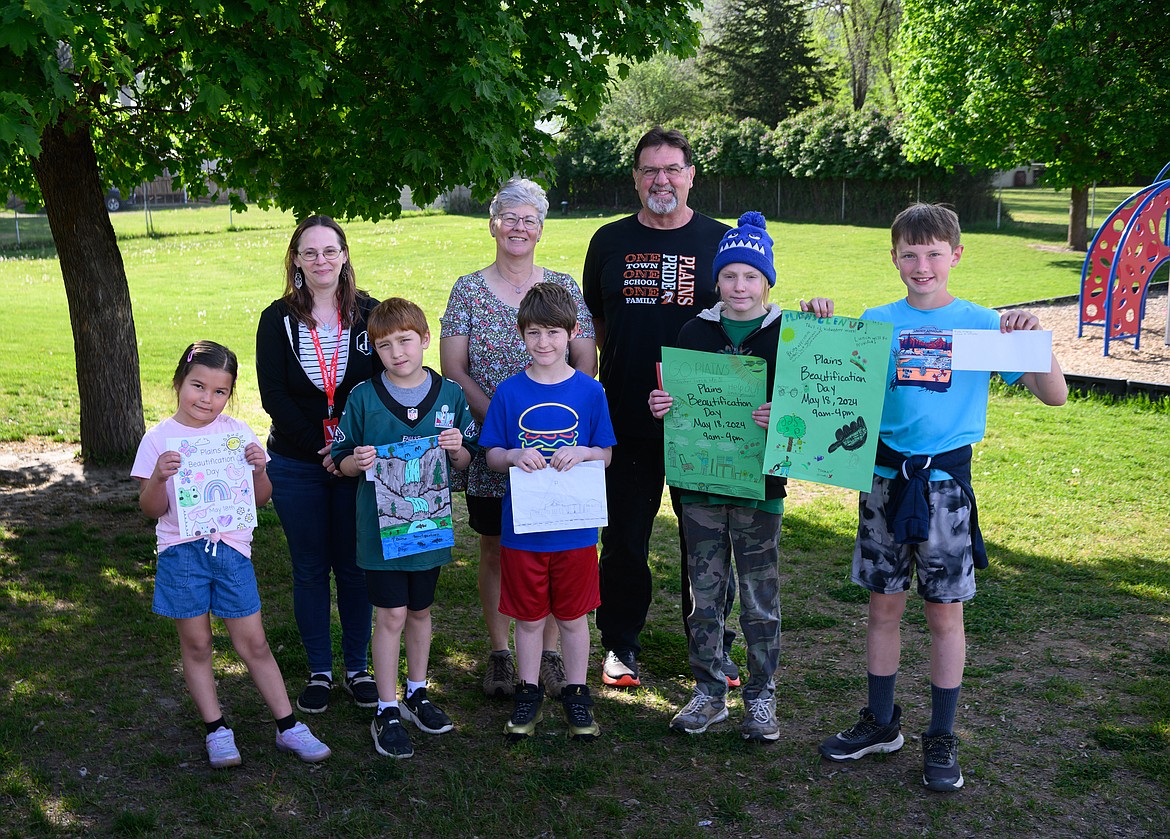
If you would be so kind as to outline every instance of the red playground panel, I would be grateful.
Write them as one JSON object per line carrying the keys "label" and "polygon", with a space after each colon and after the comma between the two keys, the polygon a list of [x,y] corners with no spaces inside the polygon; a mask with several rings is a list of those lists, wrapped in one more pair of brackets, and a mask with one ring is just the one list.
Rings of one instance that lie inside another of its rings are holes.
{"label": "red playground panel", "polygon": [[1105,221],[1091,243],[1082,272],[1078,337],[1082,336],[1085,325],[1104,327],[1104,354],[1108,356],[1110,342],[1120,340],[1132,340],[1135,350],[1139,347],[1141,325],[1150,278],[1170,256],[1170,180],[1160,180],[1127,198]]}

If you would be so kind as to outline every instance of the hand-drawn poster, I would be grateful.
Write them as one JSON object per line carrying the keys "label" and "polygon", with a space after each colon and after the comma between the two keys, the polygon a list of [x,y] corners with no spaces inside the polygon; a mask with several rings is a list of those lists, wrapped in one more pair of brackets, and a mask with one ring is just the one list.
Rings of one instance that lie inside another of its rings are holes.
{"label": "hand-drawn poster", "polygon": [[893,330],[892,324],[841,317],[819,318],[811,313],[784,310],[764,463],[765,473],[865,491],[870,490],[886,386],[886,377]]}
{"label": "hand-drawn poster", "polygon": [[377,457],[366,477],[374,482],[383,555],[387,560],[453,545],[452,508],[447,453],[439,447],[436,436],[376,447]]}
{"label": "hand-drawn poster", "polygon": [[672,397],[672,407],[664,417],[665,470],[667,483],[672,486],[740,498],[761,499],[765,497],[762,469],[762,458],[766,432],[752,421],[752,411],[766,401],[766,361],[755,357],[710,353],[664,347],[662,351],[662,386]]}
{"label": "hand-drawn poster", "polygon": [[608,524],[604,464],[600,461],[584,461],[563,472],[550,467],[529,472],[516,467],[509,467],[510,495],[515,533],[520,534],[604,526]]}
{"label": "hand-drawn poster", "polygon": [[250,439],[239,433],[226,433],[172,438],[166,440],[167,449],[181,454],[180,470],[174,477],[179,531],[182,537],[205,537],[217,532],[252,529],[256,523],[256,512],[252,466],[245,461],[245,449]]}

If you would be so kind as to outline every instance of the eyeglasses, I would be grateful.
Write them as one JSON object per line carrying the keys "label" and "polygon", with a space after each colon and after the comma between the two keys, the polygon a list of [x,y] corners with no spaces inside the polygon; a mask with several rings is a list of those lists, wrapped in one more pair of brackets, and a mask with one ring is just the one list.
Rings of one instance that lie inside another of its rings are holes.
{"label": "eyeglasses", "polygon": [[643,166],[636,169],[640,176],[645,179],[656,180],[659,173],[665,173],[668,179],[673,180],[681,176],[689,166],[671,165],[670,166],[660,167]]}
{"label": "eyeglasses", "polygon": [[532,231],[538,229],[541,224],[541,220],[535,216],[527,216],[521,217],[514,213],[504,213],[496,216],[501,225],[506,228],[513,228],[520,224],[527,230]]}
{"label": "eyeglasses", "polygon": [[342,253],[342,249],[335,247],[327,247],[322,250],[308,249],[298,251],[299,258],[308,262],[316,262],[319,256],[323,256],[326,260],[331,262],[337,259]]}

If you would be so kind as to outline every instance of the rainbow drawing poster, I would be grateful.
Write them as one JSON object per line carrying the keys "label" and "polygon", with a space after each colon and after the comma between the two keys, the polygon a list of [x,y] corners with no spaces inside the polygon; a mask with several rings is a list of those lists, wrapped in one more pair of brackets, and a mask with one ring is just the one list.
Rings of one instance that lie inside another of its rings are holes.
{"label": "rainbow drawing poster", "polygon": [[252,529],[257,523],[252,466],[245,461],[245,449],[249,439],[241,433],[227,433],[171,438],[166,440],[167,449],[181,453],[180,470],[173,478],[180,533],[184,538],[209,536],[224,531]]}

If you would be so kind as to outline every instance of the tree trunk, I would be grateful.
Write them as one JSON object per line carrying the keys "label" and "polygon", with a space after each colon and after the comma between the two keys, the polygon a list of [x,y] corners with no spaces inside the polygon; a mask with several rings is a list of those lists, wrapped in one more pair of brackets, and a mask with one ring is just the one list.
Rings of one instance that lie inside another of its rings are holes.
{"label": "tree trunk", "polygon": [[46,127],[41,137],[41,155],[30,162],[42,193],[61,268],[73,330],[79,401],[82,457],[96,461],[125,461],[133,458],[144,431],[140,378],[135,329],[126,275],[114,232],[104,202],[96,156],[88,124],[73,111],[67,111],[56,123]]}
{"label": "tree trunk", "polygon": [[1071,189],[1067,243],[1072,250],[1086,251],[1088,246],[1088,232],[1087,228],[1088,208],[1088,186],[1078,186]]}

